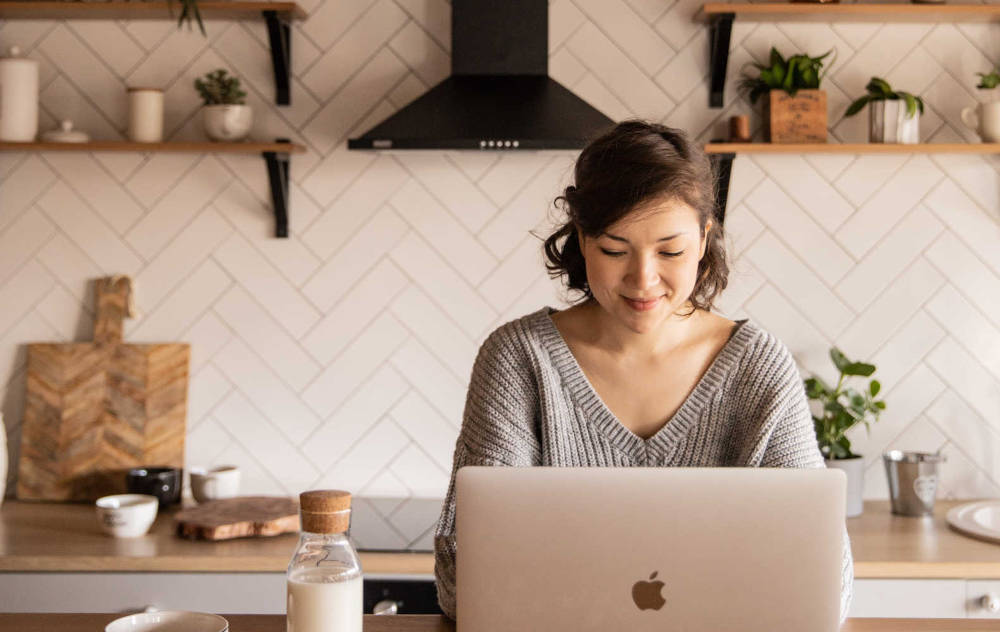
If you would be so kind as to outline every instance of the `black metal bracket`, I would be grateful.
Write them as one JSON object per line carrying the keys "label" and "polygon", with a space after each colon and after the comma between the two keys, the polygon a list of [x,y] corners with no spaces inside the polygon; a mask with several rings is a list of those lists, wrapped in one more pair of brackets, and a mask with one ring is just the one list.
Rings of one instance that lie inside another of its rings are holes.
{"label": "black metal bracket", "polygon": [[[289,183],[289,152],[262,152],[267,168],[275,218],[275,236],[279,238],[287,238],[289,234],[288,217]],[[289,139],[279,138],[275,142],[289,142]]]}
{"label": "black metal bracket", "polygon": [[731,39],[732,25],[735,18],[735,13],[724,13],[713,16],[710,27],[710,49],[711,80],[709,106],[713,108],[722,108],[724,99],[724,92]]}
{"label": "black metal bracket", "polygon": [[735,157],[735,153],[711,154],[711,161],[713,165],[716,187],[716,219],[720,224],[724,224],[726,210],[732,170],[732,164]]}
{"label": "black metal bracket", "polygon": [[276,105],[290,105],[291,31],[290,20],[279,17],[278,11],[266,10],[262,12],[267,25],[276,89]]}

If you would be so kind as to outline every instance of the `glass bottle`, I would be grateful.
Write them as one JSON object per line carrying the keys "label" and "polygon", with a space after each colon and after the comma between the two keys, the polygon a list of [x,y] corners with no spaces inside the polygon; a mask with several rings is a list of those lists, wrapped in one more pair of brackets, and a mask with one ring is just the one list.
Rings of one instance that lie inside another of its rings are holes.
{"label": "glass bottle", "polygon": [[362,632],[363,610],[363,581],[360,560],[346,533],[349,527],[351,495],[347,492],[336,490],[314,490],[300,494],[301,536],[287,570],[287,632]]}

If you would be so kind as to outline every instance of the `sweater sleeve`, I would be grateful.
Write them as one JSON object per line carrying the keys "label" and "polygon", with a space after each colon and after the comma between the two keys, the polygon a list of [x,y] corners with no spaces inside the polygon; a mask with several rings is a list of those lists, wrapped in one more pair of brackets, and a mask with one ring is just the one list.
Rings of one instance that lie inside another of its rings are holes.
{"label": "sweater sleeve", "polygon": [[510,323],[492,333],[481,346],[474,364],[466,399],[461,430],[455,448],[450,483],[435,532],[435,575],[439,604],[447,617],[454,619],[456,615],[455,477],[458,470],[465,465],[492,466],[528,466],[540,464],[540,446],[537,437],[537,422],[539,415],[539,397],[530,359],[523,345],[518,344],[514,323]]}
{"label": "sweater sleeve", "polygon": [[[765,417],[759,426],[767,437],[763,444],[763,452],[760,462],[760,467],[779,467],[824,468],[825,463],[818,446],[811,414],[806,396],[803,382],[792,355],[785,346],[776,339],[772,339],[774,378],[772,384],[765,388],[764,413]],[[850,541],[845,522],[843,530],[841,581],[840,620],[841,624],[846,620],[853,594],[853,560]]]}

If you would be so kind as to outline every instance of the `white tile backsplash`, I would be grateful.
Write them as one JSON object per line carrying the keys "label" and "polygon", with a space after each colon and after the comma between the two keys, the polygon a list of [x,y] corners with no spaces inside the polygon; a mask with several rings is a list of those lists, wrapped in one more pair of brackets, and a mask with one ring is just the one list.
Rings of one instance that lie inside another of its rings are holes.
{"label": "white tile backsplash", "polygon": [[[104,274],[133,274],[140,316],[127,324],[130,339],[182,340],[192,345],[187,447],[188,465],[240,464],[246,493],[290,493],[322,485],[373,495],[440,497],[445,491],[470,373],[479,345],[494,327],[545,305],[562,306],[565,292],[544,273],[540,239],[560,217],[551,202],[571,182],[574,152],[430,152],[378,154],[346,150],[345,142],[425,92],[450,70],[451,24],[448,0],[304,0],[310,19],[293,23],[292,105],[275,107],[264,23],[210,20],[208,40],[165,21],[7,21],[0,34],[40,62],[43,130],[67,117],[96,138],[121,138],[126,122],[125,86],[148,81],[167,89],[167,131],[173,140],[203,138],[194,78],[221,65],[241,76],[255,112],[255,138],[291,137],[309,148],[291,161],[290,239],[275,239],[266,172],[257,156],[123,153],[3,154],[0,160],[0,397],[13,445],[17,443],[24,398],[24,342],[91,337],[91,279]],[[830,344],[876,364],[889,407],[872,431],[852,430],[855,450],[866,456],[869,497],[887,495],[879,452],[887,447],[940,448],[949,456],[940,484],[944,497],[1000,496],[996,451],[1000,448],[1000,158],[978,155],[792,155],[736,158],[726,227],[731,260],[730,283],[717,305],[730,318],[751,317],[790,347],[802,372],[831,379]],[[708,109],[708,30],[696,18],[702,0],[554,0],[550,4],[550,74],[611,117],[647,116],[706,140],[724,134],[730,114],[748,114],[758,135],[761,115],[736,93],[741,67],[777,46],[786,54],[838,50],[826,80],[831,142],[865,140],[867,114],[843,120],[843,111],[873,74],[926,98],[921,137],[937,142],[978,140],[959,120],[961,108],[991,96],[973,87],[999,49],[995,24],[735,23],[724,109]],[[382,542],[429,544],[427,533],[401,523],[406,501],[371,504],[370,522],[384,529]]]}

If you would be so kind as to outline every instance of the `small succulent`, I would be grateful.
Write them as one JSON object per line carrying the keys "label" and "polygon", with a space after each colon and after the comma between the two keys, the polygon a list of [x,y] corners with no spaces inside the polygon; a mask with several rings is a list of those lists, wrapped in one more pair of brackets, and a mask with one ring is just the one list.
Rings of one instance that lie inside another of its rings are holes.
{"label": "small succulent", "polygon": [[904,100],[906,105],[907,118],[912,118],[918,110],[922,115],[924,111],[924,103],[921,97],[902,91],[894,91],[885,80],[877,77],[872,77],[866,87],[867,94],[853,101],[845,113],[845,118],[856,114],[866,105],[871,102],[887,100]]}
{"label": "small succulent", "polygon": [[995,68],[994,70],[987,74],[981,73],[976,73],[980,78],[980,83],[976,87],[980,89],[993,89],[1000,85],[1000,75]]}
{"label": "small succulent", "polygon": [[740,89],[747,94],[751,103],[756,103],[760,96],[771,90],[781,89],[794,96],[799,89],[818,89],[821,81],[825,74],[823,60],[832,53],[832,49],[817,57],[801,54],[794,55],[786,59],[776,49],[772,47],[770,53],[770,66],[755,63],[751,63],[759,72],[758,76],[752,77],[745,74],[740,84]]}
{"label": "small succulent", "polygon": [[240,89],[240,80],[234,76],[228,76],[226,69],[218,69],[208,73],[202,78],[195,79],[194,85],[200,94],[206,105],[228,104],[239,105],[245,104],[246,92]]}

